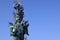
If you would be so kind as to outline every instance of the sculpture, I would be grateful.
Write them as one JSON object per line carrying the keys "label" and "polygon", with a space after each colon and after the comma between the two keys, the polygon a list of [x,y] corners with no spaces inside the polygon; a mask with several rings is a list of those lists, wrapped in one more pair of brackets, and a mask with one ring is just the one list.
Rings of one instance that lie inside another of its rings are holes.
{"label": "sculpture", "polygon": [[14,13],[14,18],[15,20],[14,24],[9,22],[10,30],[10,35],[13,36],[13,40],[24,40],[24,36],[25,34],[29,35],[28,32],[28,28],[29,24],[27,20],[26,22],[23,18],[24,18],[24,14],[23,10],[24,10],[22,5],[17,1],[14,3],[14,8],[16,11],[16,13]]}

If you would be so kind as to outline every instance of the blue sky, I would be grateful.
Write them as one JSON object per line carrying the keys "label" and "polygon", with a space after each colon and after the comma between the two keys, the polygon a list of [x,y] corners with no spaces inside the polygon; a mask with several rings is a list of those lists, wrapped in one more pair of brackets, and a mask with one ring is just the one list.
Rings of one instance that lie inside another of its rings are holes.
{"label": "blue sky", "polygon": [[[30,21],[29,22],[30,25],[28,29],[29,29],[29,34],[31,35],[28,36],[28,40],[60,40],[60,0],[23,0],[23,4],[25,15],[25,19]],[[13,14],[14,10],[13,5],[14,0],[0,0],[0,40],[12,40],[12,38],[9,33],[9,27],[8,22],[13,22]]]}

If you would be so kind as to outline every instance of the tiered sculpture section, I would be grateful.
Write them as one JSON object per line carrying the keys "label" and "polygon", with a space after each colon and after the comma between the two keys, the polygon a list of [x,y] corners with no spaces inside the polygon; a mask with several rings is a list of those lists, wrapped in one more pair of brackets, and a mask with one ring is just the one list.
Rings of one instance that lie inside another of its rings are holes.
{"label": "tiered sculpture section", "polygon": [[28,32],[28,25],[29,27],[28,21],[26,21],[22,18],[24,18],[24,14],[23,9],[24,11],[23,7],[20,2],[16,1],[14,4],[14,8],[16,11],[14,14],[14,23],[10,23],[9,21],[10,31],[10,35],[13,36],[13,40],[24,40],[24,36],[25,34],[29,35]]}

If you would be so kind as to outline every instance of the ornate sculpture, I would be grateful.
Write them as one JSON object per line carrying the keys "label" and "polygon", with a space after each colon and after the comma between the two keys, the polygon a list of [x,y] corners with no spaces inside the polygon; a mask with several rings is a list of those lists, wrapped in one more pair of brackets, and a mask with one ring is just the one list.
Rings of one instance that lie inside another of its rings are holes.
{"label": "ornate sculpture", "polygon": [[14,13],[14,17],[15,21],[13,25],[13,23],[9,23],[10,29],[10,35],[13,36],[14,40],[24,40],[24,36],[25,34],[29,35],[28,32],[28,25],[29,27],[28,21],[24,21],[23,17],[24,19],[24,14],[23,10],[24,10],[22,5],[17,1],[16,1],[14,5],[14,9],[16,10],[16,13]]}

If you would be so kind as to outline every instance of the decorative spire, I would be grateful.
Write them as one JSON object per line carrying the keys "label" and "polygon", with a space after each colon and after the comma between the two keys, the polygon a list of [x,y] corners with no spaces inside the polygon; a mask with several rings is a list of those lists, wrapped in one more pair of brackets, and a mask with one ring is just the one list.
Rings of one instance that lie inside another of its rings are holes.
{"label": "decorative spire", "polygon": [[[9,24],[10,28],[10,35],[13,36],[14,39],[12,40],[24,40],[24,36],[25,34],[29,35],[28,32],[28,28],[29,24],[28,21],[26,21],[23,19],[24,17],[23,7],[21,3],[20,4],[19,0],[16,0],[15,4],[14,2],[14,8],[16,11],[14,15],[15,23],[14,21],[14,25],[13,23],[9,23],[10,25]],[[26,39],[26,38],[25,37],[25,39]]]}

